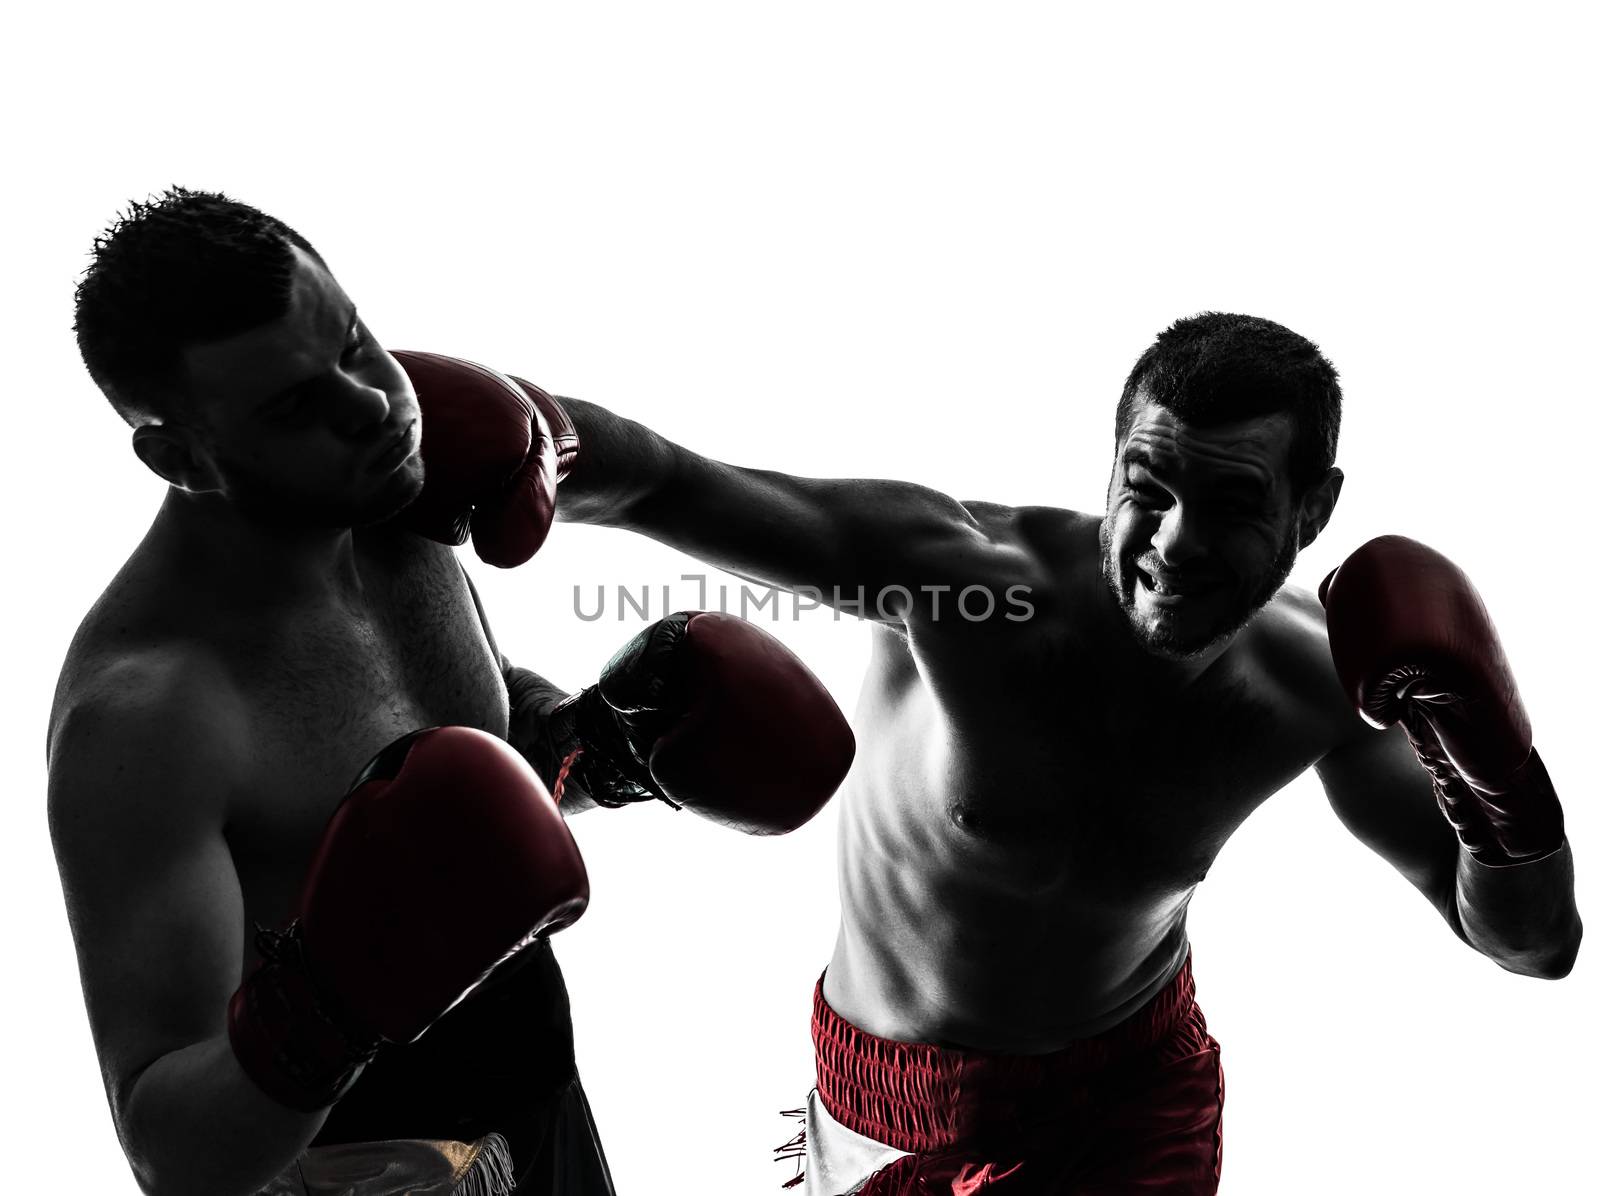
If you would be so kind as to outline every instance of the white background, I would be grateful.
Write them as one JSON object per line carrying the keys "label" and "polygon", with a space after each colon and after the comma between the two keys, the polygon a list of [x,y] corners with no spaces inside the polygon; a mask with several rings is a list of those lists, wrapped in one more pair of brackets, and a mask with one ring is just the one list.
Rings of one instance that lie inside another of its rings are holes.
{"label": "white background", "polygon": [[[1370,535],[1399,530],[1433,544],[1466,566],[1494,611],[1566,808],[1580,868],[1580,902],[1592,913],[1594,674],[1595,233],[1593,27],[1560,6],[1246,6],[1140,4],[1095,17],[1057,5],[480,4],[37,7],[8,36],[4,316],[9,342],[4,481],[12,537],[5,731],[3,1135],[7,1189],[134,1192],[101,1092],[44,819],[44,727],[53,681],[75,625],[145,530],[162,493],[78,363],[70,332],[71,289],[93,236],[123,202],[173,183],[226,190],[285,219],[315,242],[384,342],[470,356],[619,410],[713,456],[797,473],[914,478],[968,498],[1101,509],[1120,380],[1160,327],[1198,309],[1247,310],[1318,340],[1345,378],[1344,500],[1293,579],[1308,586]],[[1406,883],[1344,833],[1309,777],[1275,797],[1230,843],[1192,906],[1198,988],[1228,1068],[1226,1193],[1572,1193],[1592,1179],[1596,1068],[1594,947],[1560,984],[1513,977],[1468,951]],[[832,810],[786,841],[750,841],[659,808],[577,818],[596,896],[588,917],[557,941],[573,998],[580,1060],[621,1192],[768,1193],[789,1172],[769,1161],[811,1083],[807,1010],[837,919]],[[639,623],[574,619],[571,584],[663,584],[695,566],[627,533],[560,526],[542,556],[512,575],[470,562],[510,657],[575,689]],[[775,627],[850,707],[864,667],[865,629],[821,612]]]}

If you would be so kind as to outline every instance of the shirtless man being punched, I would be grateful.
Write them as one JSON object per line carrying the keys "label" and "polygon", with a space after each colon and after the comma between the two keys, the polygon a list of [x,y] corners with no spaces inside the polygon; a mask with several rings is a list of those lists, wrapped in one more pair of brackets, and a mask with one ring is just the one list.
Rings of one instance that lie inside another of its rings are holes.
{"label": "shirtless man being punched", "polygon": [[[159,1194],[604,1194],[613,1188],[575,1066],[567,994],[546,937],[582,914],[589,888],[564,813],[657,798],[752,833],[782,833],[814,814],[842,779],[854,750],[846,724],[821,685],[772,638],[726,615],[681,612],[646,629],[605,667],[597,684],[572,697],[501,656],[453,546],[470,534],[480,555],[502,565],[527,559],[547,534],[556,481],[578,446],[570,430],[541,423],[530,389],[490,371],[431,354],[400,360],[380,347],[315,249],[280,221],[219,195],[177,189],[132,209],[100,241],[77,295],[77,332],[88,370],[133,430],[133,449],[170,487],[149,532],[84,621],[68,652],[51,715],[49,814],[92,1028],[116,1129],[143,1191]],[[416,390],[444,386],[471,406],[471,420],[419,415]]]}
{"label": "shirtless man being punched", "polygon": [[1298,555],[1329,523],[1344,477],[1334,464],[1341,398],[1335,371],[1310,341],[1266,319],[1210,313],[1175,323],[1137,361],[1116,410],[1116,446],[1104,515],[959,501],[914,484],[793,477],[711,461],[590,403],[559,400],[587,447],[560,490],[559,518],[633,529],[747,578],[811,595],[875,623],[873,659],[857,713],[863,753],[841,819],[842,927],[813,1003],[818,1082],[807,1112],[807,1189],[813,1193],[1213,1193],[1220,1177],[1222,1080],[1218,1049],[1195,1002],[1185,910],[1223,844],[1254,808],[1312,767],[1341,820],[1413,882],[1466,944],[1516,973],[1556,978],[1570,971],[1582,935],[1561,811],[1486,612],[1467,579],[1438,553],[1398,536],[1364,545],[1315,594],[1284,584]]}

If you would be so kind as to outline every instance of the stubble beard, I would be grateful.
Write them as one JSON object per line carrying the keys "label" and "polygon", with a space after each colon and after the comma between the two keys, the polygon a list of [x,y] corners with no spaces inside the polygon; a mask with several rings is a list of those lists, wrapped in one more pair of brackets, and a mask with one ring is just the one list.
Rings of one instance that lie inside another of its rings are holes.
{"label": "stubble beard", "polygon": [[1148,653],[1160,659],[1177,663],[1197,659],[1218,645],[1236,636],[1284,585],[1298,556],[1298,541],[1292,524],[1286,532],[1268,571],[1246,599],[1222,617],[1214,628],[1206,630],[1198,639],[1181,640],[1169,626],[1144,624],[1136,617],[1134,592],[1124,583],[1123,573],[1112,552],[1109,519],[1102,519],[1099,535],[1102,578],[1130,636]]}

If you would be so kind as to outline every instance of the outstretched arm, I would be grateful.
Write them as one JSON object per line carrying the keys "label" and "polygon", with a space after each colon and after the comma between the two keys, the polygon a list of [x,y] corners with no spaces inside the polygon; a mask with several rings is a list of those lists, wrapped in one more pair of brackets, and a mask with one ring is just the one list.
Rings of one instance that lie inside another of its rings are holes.
{"label": "outstretched arm", "polygon": [[576,426],[582,446],[572,471],[562,483],[557,511],[559,519],[625,528],[647,535],[736,575],[783,589],[812,593],[823,603],[879,621],[905,622],[917,605],[907,598],[926,586],[986,585],[999,595],[1010,585],[1033,585],[1033,560],[1018,547],[992,539],[965,505],[942,493],[913,483],[863,479],[813,479],[730,465],[701,456],[603,408],[576,400],[558,400]]}
{"label": "outstretched arm", "polygon": [[[988,530],[967,506],[931,488],[897,481],[811,479],[729,465],[700,456],[596,405],[555,397],[524,381],[466,361],[429,354],[401,353],[423,413],[426,480],[421,494],[397,519],[412,530],[449,545],[462,544],[469,530],[480,557],[501,568],[520,564],[544,541],[553,502],[558,518],[636,530],[745,578],[797,592],[846,612],[889,623],[914,622],[925,606],[936,622],[937,593],[977,586],[1011,602],[1014,587],[1033,588],[1038,565],[1023,549]],[[932,588],[929,601],[918,601],[924,587]]]}

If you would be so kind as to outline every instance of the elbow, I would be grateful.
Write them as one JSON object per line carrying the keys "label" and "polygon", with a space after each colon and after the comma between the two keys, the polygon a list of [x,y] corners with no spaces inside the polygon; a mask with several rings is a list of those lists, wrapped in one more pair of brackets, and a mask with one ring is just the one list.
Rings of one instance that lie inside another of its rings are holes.
{"label": "elbow", "polygon": [[1557,980],[1567,977],[1572,971],[1575,965],[1582,939],[1582,921],[1574,917],[1574,924],[1570,932],[1556,948],[1541,960],[1539,969],[1533,974],[1542,979]]}
{"label": "elbow", "polygon": [[139,1191],[146,1196],[192,1196],[194,1189],[182,1167],[161,1159],[159,1152],[151,1149],[136,1136],[125,1131],[119,1134],[123,1149]]}
{"label": "elbow", "polygon": [[242,1173],[232,1159],[219,1159],[209,1143],[197,1142],[195,1134],[174,1133],[171,1126],[157,1128],[150,1119],[159,1115],[138,1102],[138,1090],[131,1081],[126,1087],[130,1100],[114,1113],[118,1137],[138,1188],[145,1196],[253,1196],[273,1177]]}
{"label": "elbow", "polygon": [[1495,959],[1501,967],[1516,974],[1544,980],[1559,980],[1568,976],[1574,968],[1582,940],[1582,924],[1575,916],[1570,929],[1546,942],[1520,950],[1498,954]]}
{"label": "elbow", "polygon": [[171,1169],[160,1166],[158,1154],[140,1131],[138,1117],[139,1106],[134,1102],[139,1080],[149,1068],[148,1063],[115,1085],[111,1092],[111,1109],[118,1140],[139,1190],[145,1196],[166,1196],[173,1191],[174,1179],[167,1174]]}
{"label": "elbow", "polygon": [[163,1161],[152,1151],[143,1149],[141,1143],[124,1135],[122,1141],[124,1152],[140,1192],[147,1196],[194,1196],[197,1190],[185,1168],[172,1161]]}
{"label": "elbow", "polygon": [[[200,1196],[204,1192],[209,1192],[211,1196],[234,1196],[225,1189],[220,1192],[215,1187],[207,1188],[197,1186],[193,1178],[182,1173],[180,1169],[168,1166],[158,1171],[146,1165],[133,1163],[133,1172],[141,1192],[146,1196]],[[236,1189],[237,1196],[251,1196],[243,1189]]]}
{"label": "elbow", "polygon": [[[1458,882],[1441,906],[1449,924],[1467,945],[1509,972],[1538,979],[1557,980],[1567,977],[1574,968],[1582,941],[1583,925],[1569,888],[1552,893],[1546,879],[1530,873],[1530,889],[1497,892],[1487,887],[1475,902]],[[1496,870],[1501,885],[1515,881],[1515,869]]]}
{"label": "elbow", "polygon": [[144,1196],[251,1196],[261,1190],[261,1185],[252,1181],[241,1181],[241,1185],[219,1185],[214,1178],[196,1174],[195,1169],[179,1160],[169,1160],[159,1166],[129,1150],[127,1155],[135,1180]]}
{"label": "elbow", "polygon": [[124,1152],[139,1190],[145,1196],[166,1196],[169,1189],[155,1167],[137,1153],[130,1144],[124,1141]]}

